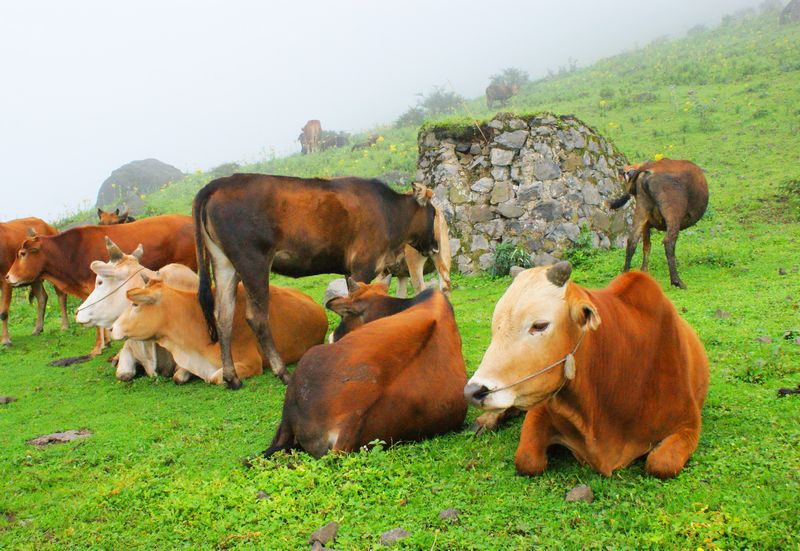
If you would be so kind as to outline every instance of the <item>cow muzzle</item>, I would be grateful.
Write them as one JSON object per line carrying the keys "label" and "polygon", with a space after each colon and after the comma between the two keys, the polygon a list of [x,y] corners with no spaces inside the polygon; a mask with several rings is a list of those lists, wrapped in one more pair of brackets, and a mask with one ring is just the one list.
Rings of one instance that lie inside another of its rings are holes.
{"label": "cow muzzle", "polygon": [[27,281],[23,281],[19,280],[11,275],[12,274],[6,274],[5,279],[10,286],[14,287],[18,287],[26,285],[31,283]]}
{"label": "cow muzzle", "polygon": [[489,395],[490,391],[486,386],[473,383],[468,383],[464,389],[464,396],[469,403],[477,407],[482,407],[485,399]]}

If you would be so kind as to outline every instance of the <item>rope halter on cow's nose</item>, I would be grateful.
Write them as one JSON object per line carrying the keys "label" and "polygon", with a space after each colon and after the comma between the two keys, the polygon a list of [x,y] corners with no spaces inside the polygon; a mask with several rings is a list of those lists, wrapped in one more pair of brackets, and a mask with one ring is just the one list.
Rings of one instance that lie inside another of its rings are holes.
{"label": "rope halter on cow's nose", "polygon": [[583,329],[572,351],[563,358],[544,368],[505,386],[489,390],[486,395],[505,390],[539,376],[564,363],[564,377],[568,380],[574,379],[576,369],[574,355],[577,351],[586,333],[586,329]]}

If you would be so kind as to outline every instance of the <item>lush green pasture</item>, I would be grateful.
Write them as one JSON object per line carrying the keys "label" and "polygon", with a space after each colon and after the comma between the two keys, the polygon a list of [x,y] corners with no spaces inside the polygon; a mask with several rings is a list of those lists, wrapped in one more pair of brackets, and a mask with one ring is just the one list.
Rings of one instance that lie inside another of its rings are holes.
{"label": "lush green pasture", "polygon": [[[514,475],[513,456],[521,427],[519,420],[497,433],[474,436],[467,430],[430,441],[315,460],[304,454],[283,455],[247,470],[238,461],[266,447],[278,422],[284,387],[270,375],[247,380],[239,393],[195,382],[179,387],[161,378],[118,383],[104,357],[69,369],[45,366],[52,358],[83,353],[92,347],[94,332],[75,327],[61,334],[53,304],[49,309],[45,336],[30,337],[34,313],[19,292],[11,310],[13,348],[0,350],[0,392],[20,400],[0,407],[0,548],[88,547],[124,549],[245,547],[302,549],[310,532],[331,520],[341,522],[336,549],[377,548],[381,532],[397,527],[409,529],[408,548],[473,549],[619,547],[800,549],[800,396],[776,397],[776,389],[800,384],[800,224],[795,180],[800,179],[800,30],[778,27],[769,16],[730,25],[686,40],[656,44],[576,72],[529,85],[510,106],[520,111],[546,110],[576,114],[611,137],[632,160],[660,153],[695,160],[708,172],[711,194],[710,211],[696,227],[682,233],[677,246],[680,272],[689,290],[670,289],[660,236],[655,236],[650,270],[706,345],[711,364],[711,380],[700,446],[678,478],[664,482],[645,476],[641,461],[607,479],[578,464],[568,453],[555,451],[548,472],[534,480]],[[252,169],[301,175],[353,173],[375,176],[391,170],[414,171],[415,131],[387,129],[384,141],[364,152],[335,151],[263,162]],[[510,280],[455,276],[453,299],[469,373],[475,370],[488,343],[491,311]],[[598,253],[574,270],[576,282],[603,287],[623,266],[622,250]],[[209,176],[200,173],[147,199],[151,212],[188,211],[193,193]],[[34,436],[72,428],[89,428],[95,435],[82,441],[39,449],[25,443]],[[592,487],[596,498],[593,504],[564,503],[564,493],[580,482]],[[279,281],[302,289],[319,301],[329,277]],[[451,506],[460,510],[460,524],[439,520],[438,512]],[[484,117],[477,99],[466,107]]]}

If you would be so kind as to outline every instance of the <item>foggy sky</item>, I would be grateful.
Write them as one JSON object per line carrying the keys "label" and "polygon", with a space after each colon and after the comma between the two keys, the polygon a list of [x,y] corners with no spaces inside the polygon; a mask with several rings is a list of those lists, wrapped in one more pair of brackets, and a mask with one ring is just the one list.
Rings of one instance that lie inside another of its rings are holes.
{"label": "foggy sky", "polygon": [[467,97],[481,96],[491,74],[513,65],[538,78],[576,58],[580,67],[665,35],[680,35],[696,24],[716,25],[723,14],[759,4],[760,0],[578,1],[426,1],[292,2],[152,0],[120,1],[2,1],[0,11],[0,220],[33,215],[50,220],[72,209],[93,204],[100,185],[112,170],[131,160],[154,157],[189,172],[231,161],[255,161],[274,151],[280,156],[300,149],[295,139],[306,119],[320,118],[324,129],[356,131],[392,121],[416,100],[416,94],[441,84]]}

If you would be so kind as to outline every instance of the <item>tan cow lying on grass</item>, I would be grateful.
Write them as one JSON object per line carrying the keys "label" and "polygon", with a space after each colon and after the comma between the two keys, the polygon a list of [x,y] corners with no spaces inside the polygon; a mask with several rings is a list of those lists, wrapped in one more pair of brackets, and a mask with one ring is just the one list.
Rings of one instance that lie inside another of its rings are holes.
{"label": "tan cow lying on grass", "polygon": [[621,274],[604,289],[585,289],[570,281],[571,266],[565,261],[552,266],[521,271],[497,304],[492,321],[492,340],[480,365],[464,390],[466,398],[483,409],[498,410],[514,407],[527,411],[515,459],[517,472],[536,476],[547,468],[546,448],[556,444],[566,446],[580,460],[605,476],[647,454],[645,471],[662,479],[678,475],[699,441],[701,412],[708,388],[708,363],[703,344],[650,276],[640,272]]}
{"label": "tan cow lying on grass", "polygon": [[[222,384],[222,365],[219,344],[210,342],[204,316],[197,298],[197,292],[174,288],[157,276],[151,279],[145,276],[146,285],[142,288],[127,290],[126,295],[131,304],[113,325],[112,334],[115,339],[127,338],[139,340],[153,339],[170,352],[178,365],[183,369],[209,383]],[[327,329],[327,318],[323,308],[315,303],[308,295],[294,289],[270,286],[271,299],[269,304],[270,324],[278,353],[285,364],[297,362],[310,347],[323,342]],[[240,283],[236,296],[236,313],[233,326],[232,351],[236,373],[240,379],[263,373],[257,339],[245,320],[245,297],[243,287]]]}
{"label": "tan cow lying on grass", "polygon": [[[121,249],[109,239],[105,238],[110,262],[96,261],[91,262],[91,270],[97,274],[94,290],[76,310],[76,321],[85,326],[95,326],[109,329],[130,304],[125,293],[130,289],[144,287],[144,277],[155,277],[157,272],[168,285],[190,291],[196,291],[198,287],[198,277],[191,269],[180,264],[170,264],[155,272],[142,266],[139,261],[144,253],[141,244],[129,255],[123,253]],[[171,377],[178,383],[186,382],[192,374],[179,369],[177,373],[175,363],[171,354],[151,340],[141,341],[128,339],[119,353],[116,371],[116,378],[127,382],[135,377],[138,365],[142,367],[147,375],[152,377],[156,375]]]}

